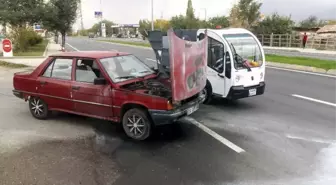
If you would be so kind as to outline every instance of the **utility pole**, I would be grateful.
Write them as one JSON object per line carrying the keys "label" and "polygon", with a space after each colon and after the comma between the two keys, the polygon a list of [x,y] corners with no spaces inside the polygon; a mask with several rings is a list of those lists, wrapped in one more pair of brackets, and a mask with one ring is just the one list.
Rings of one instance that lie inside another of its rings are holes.
{"label": "utility pole", "polygon": [[154,28],[154,13],[153,0],[151,0],[151,29],[153,32]]}
{"label": "utility pole", "polygon": [[79,0],[79,10],[80,24],[80,29],[83,30],[84,30],[84,26],[82,12],[82,5],[81,0]]}

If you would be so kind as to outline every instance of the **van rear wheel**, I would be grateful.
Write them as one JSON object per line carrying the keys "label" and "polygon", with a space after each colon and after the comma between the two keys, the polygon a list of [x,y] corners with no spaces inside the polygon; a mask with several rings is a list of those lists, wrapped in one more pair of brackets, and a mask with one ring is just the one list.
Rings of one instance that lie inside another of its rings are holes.
{"label": "van rear wheel", "polygon": [[134,108],[129,110],[124,114],[122,121],[122,125],[125,132],[127,136],[133,139],[141,141],[146,139],[151,135],[152,127],[152,123],[146,111],[138,108]]}

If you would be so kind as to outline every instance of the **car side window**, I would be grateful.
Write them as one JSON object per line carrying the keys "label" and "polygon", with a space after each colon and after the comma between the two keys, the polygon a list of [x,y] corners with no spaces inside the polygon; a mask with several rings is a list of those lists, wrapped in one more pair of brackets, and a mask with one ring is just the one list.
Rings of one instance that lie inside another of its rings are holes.
{"label": "car side window", "polygon": [[220,73],[222,73],[224,70],[224,44],[210,37],[208,37],[208,67],[209,67]]}
{"label": "car side window", "polygon": [[71,80],[72,64],[72,59],[56,58],[48,67],[42,76],[47,77],[54,78],[58,79]]}
{"label": "car side window", "polygon": [[103,77],[102,76],[102,74],[95,60],[89,59],[78,59],[76,63],[76,78],[75,80],[79,82],[93,83],[95,78]]}

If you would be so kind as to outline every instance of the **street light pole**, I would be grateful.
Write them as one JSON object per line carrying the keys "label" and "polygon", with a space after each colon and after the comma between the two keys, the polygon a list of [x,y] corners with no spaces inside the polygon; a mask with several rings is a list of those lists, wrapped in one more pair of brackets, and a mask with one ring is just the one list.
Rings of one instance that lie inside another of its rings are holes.
{"label": "street light pole", "polygon": [[153,32],[154,28],[154,16],[153,13],[154,15],[153,11],[154,13],[153,0],[151,0],[151,29]]}
{"label": "street light pole", "polygon": [[207,12],[206,8],[202,8],[203,11],[204,9],[205,15],[205,21],[207,21]]}

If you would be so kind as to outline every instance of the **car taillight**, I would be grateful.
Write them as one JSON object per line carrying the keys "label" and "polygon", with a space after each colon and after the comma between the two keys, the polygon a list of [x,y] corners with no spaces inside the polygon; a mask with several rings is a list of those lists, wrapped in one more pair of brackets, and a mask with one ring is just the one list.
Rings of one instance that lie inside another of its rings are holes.
{"label": "car taillight", "polygon": [[173,106],[171,102],[169,101],[167,101],[167,108],[168,110],[172,110],[173,108]]}

